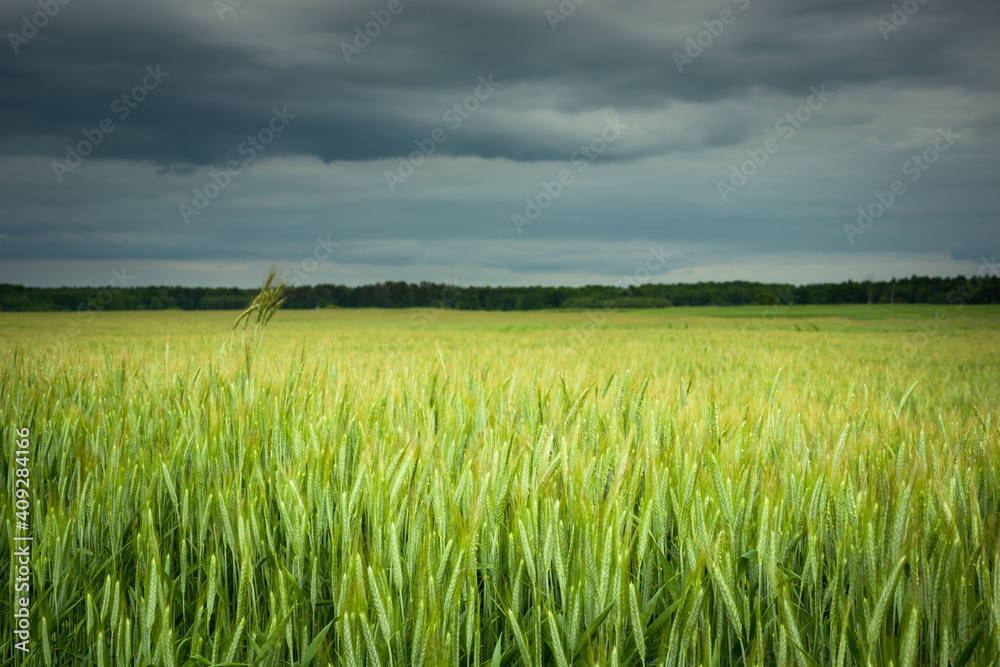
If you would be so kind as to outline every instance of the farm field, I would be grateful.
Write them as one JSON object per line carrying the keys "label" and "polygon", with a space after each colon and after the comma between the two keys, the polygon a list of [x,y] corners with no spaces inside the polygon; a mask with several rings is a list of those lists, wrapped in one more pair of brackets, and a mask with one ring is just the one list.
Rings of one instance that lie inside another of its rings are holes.
{"label": "farm field", "polygon": [[[30,504],[31,664],[46,665],[556,665],[995,665],[1000,652],[1000,306],[881,305],[703,308],[621,311],[474,312],[431,310],[280,310],[265,328],[231,331],[237,312],[0,313],[3,517],[0,665],[22,664],[10,604],[19,591],[14,522],[21,498]],[[16,442],[28,440],[30,493],[17,496]]]}

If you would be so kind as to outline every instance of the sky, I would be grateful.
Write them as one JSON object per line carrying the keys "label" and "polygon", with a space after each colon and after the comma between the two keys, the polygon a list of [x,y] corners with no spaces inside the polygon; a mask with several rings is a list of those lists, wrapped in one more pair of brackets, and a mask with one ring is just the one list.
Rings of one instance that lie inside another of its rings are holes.
{"label": "sky", "polygon": [[445,282],[464,285],[613,285],[626,275],[645,282],[748,280],[803,283],[926,275],[970,275],[1000,250],[1000,47],[1000,2],[953,0],[616,0],[3,0],[0,11],[0,282],[44,286],[120,284],[254,287],[273,266],[298,284],[365,284],[389,280]]}

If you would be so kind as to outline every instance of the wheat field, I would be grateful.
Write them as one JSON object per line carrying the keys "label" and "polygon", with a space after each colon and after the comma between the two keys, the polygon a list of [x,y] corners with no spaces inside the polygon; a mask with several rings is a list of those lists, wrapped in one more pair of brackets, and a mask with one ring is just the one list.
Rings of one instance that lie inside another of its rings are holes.
{"label": "wheat field", "polygon": [[31,649],[18,651],[13,633],[15,476],[11,454],[0,465],[6,550],[1,553],[0,665],[490,665],[996,665],[1000,645],[1000,307],[967,307],[930,335],[919,334],[934,308],[893,311],[812,308],[808,317],[766,317],[750,308],[723,318],[709,308],[622,313],[467,313],[451,311],[279,311],[270,322],[231,332],[234,313],[0,314],[3,450],[10,453],[22,427],[30,431],[31,527]]}

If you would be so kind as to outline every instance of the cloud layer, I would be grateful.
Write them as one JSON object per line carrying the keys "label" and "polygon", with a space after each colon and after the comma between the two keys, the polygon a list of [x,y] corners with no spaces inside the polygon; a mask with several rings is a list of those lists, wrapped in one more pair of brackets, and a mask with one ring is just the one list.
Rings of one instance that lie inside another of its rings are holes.
{"label": "cloud layer", "polygon": [[[0,281],[33,284],[94,284],[115,265],[127,264],[139,283],[253,285],[262,264],[300,262],[322,237],[340,244],[315,281],[357,283],[388,278],[497,284],[609,282],[642,260],[650,243],[671,248],[672,264],[650,280],[753,278],[795,281],[969,271],[999,248],[995,184],[998,153],[1000,4],[909,0],[895,5],[856,1],[572,2],[389,0],[366,2],[191,0],[155,4],[105,0],[70,0],[64,5],[15,0],[0,8],[7,44],[0,48],[0,207]],[[609,140],[608,123],[623,129]]]}

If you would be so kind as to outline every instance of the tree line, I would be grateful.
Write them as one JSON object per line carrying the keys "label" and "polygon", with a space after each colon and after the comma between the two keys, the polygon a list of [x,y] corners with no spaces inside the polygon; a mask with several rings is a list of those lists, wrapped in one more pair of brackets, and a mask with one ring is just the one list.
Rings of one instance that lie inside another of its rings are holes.
{"label": "tree line", "polygon": [[[574,287],[519,287],[461,286],[442,283],[385,282],[361,286],[323,285],[289,287],[286,308],[307,309],[330,307],[353,308],[396,308],[429,307],[497,311],[578,308],[655,308],[677,306],[713,306],[792,304],[866,304],[960,303],[979,304],[1000,303],[1000,276],[913,277],[886,281],[854,281],[800,285],[740,281],[634,285],[626,289],[605,285]],[[233,310],[246,308],[256,295],[257,289],[182,287],[76,287],[42,288],[0,283],[0,311],[149,310]]]}

